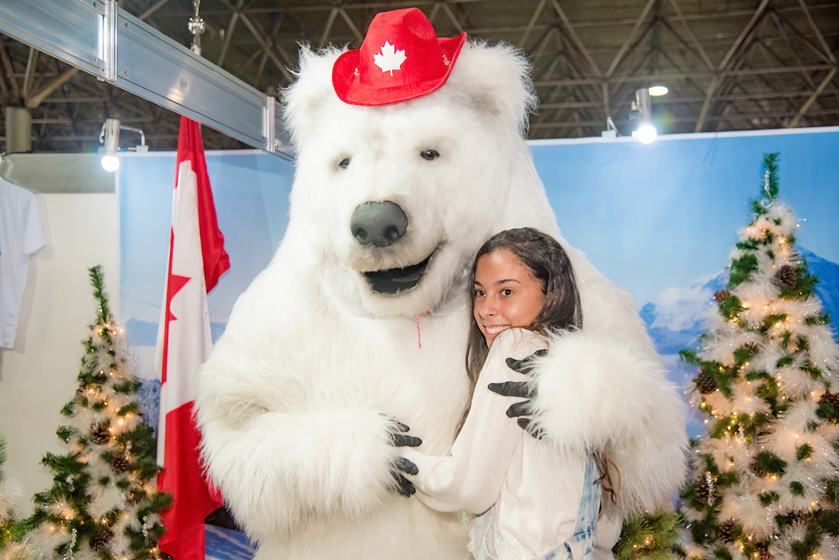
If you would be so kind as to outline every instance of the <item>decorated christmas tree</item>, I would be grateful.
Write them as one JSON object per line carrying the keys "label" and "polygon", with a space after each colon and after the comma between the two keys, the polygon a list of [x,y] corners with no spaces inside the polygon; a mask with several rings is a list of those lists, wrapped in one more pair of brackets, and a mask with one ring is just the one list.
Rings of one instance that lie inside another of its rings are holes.
{"label": "decorated christmas tree", "polygon": [[752,203],[754,215],[750,224],[739,232],[739,240],[731,256],[728,286],[714,295],[719,307],[697,351],[682,351],[682,357],[699,369],[690,392],[691,403],[706,415],[707,434],[694,444],[691,477],[682,492],[684,516],[688,519],[691,542],[685,549],[689,559],[839,559],[839,456],[837,452],[839,429],[839,396],[836,392],[839,372],[839,349],[832,336],[828,318],[813,290],[817,281],[796,249],[795,236],[799,224],[792,210],[778,202],[778,153],[765,156],[762,195]]}
{"label": "decorated christmas tree", "polygon": [[97,306],[96,321],[83,345],[85,353],[82,359],[75,396],[60,412],[69,420],[57,429],[57,435],[68,448],[64,454],[47,453],[41,462],[52,471],[53,481],[51,488],[34,496],[35,510],[32,516],[22,522],[28,532],[27,537],[46,558],[59,557],[63,559],[145,560],[163,557],[156,545],[163,530],[157,514],[169,504],[169,497],[154,490],[154,479],[159,470],[155,460],[155,445],[152,430],[143,423],[135,394],[140,384],[130,374],[122,338],[123,330],[114,323],[104,290],[101,266],[89,270]]}
{"label": "decorated christmas tree", "polygon": [[29,560],[35,558],[27,543],[21,539],[21,535],[16,523],[14,507],[20,494],[19,486],[6,479],[3,467],[6,459],[5,450],[5,442],[0,436],[0,560]]}

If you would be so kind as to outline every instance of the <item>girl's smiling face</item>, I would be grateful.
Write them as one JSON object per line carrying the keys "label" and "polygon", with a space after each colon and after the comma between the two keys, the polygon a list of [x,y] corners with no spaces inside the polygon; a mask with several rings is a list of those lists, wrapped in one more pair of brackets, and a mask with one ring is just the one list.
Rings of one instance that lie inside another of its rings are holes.
{"label": "girl's smiling face", "polygon": [[473,316],[488,345],[505,329],[516,327],[529,327],[540,313],[545,299],[541,283],[527,266],[512,252],[502,247],[479,257],[475,271]]}

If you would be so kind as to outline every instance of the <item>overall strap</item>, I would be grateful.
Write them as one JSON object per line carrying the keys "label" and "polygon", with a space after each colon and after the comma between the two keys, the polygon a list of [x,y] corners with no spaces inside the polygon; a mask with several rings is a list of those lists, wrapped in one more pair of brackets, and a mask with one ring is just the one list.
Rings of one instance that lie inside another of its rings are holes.
{"label": "overall strap", "polygon": [[599,515],[602,490],[599,471],[594,455],[590,455],[586,463],[582,494],[579,507],[578,520],[571,538],[558,550],[545,556],[542,560],[590,560],[593,554],[594,546],[594,539]]}

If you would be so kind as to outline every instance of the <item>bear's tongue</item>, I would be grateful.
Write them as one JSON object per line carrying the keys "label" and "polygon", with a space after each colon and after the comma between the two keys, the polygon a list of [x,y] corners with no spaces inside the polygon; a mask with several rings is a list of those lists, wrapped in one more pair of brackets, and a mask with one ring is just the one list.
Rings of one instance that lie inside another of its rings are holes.
{"label": "bear's tongue", "polygon": [[431,258],[430,256],[420,263],[403,268],[396,268],[384,270],[373,271],[364,273],[372,289],[376,292],[386,294],[394,294],[409,290],[416,286],[424,273]]}

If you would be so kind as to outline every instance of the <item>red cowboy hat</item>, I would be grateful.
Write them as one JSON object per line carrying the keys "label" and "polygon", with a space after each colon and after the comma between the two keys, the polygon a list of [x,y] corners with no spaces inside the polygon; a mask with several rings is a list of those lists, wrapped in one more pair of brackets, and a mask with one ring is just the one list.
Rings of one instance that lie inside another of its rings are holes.
{"label": "red cowboy hat", "polygon": [[432,93],[441,87],[447,80],[466,38],[465,32],[453,38],[438,38],[432,24],[418,8],[407,8],[377,14],[372,21],[360,49],[345,52],[334,63],[332,74],[333,87],[339,98],[346,103],[367,106],[385,105],[410,100]]}

